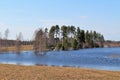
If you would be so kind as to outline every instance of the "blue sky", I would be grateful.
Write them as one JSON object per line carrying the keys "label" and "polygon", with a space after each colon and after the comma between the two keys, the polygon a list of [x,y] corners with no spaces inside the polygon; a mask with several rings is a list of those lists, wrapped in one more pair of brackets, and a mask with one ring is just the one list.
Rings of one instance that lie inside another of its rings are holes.
{"label": "blue sky", "polygon": [[78,25],[81,29],[90,30],[95,30],[98,32],[102,33],[105,37],[105,39],[114,40],[120,40],[119,33],[120,35],[120,0],[0,0],[0,31],[2,35],[3,38],[4,36],[4,30],[8,28],[10,32],[9,35],[9,39],[15,39],[17,34],[20,32],[22,32],[25,40],[29,40],[33,38],[33,34],[35,30],[41,27],[42,28],[48,27],[48,28],[52,25],[57,25],[55,24],[62,25],[74,25],[78,27]]}

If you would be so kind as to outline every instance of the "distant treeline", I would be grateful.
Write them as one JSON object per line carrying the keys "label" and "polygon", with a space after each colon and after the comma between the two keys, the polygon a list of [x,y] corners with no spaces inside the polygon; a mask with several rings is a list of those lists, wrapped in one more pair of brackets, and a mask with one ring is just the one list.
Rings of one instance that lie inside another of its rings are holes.
{"label": "distant treeline", "polygon": [[[16,40],[8,40],[0,39],[0,47],[5,47],[8,46],[6,47],[16,46],[17,42]],[[20,41],[20,44],[23,45],[33,45],[33,41]]]}
{"label": "distant treeline", "polygon": [[54,25],[56,26],[52,26],[49,30],[48,28],[42,29],[38,29],[35,33],[34,43],[34,47],[35,51],[43,51],[52,49],[59,50],[75,50],[85,48],[90,48],[103,47],[104,40],[104,36],[101,34],[95,31],[91,31],[85,30],[87,31],[80,29],[80,27],[71,26],[67,26],[63,25],[64,26],[59,27],[59,25]]}
{"label": "distant treeline", "polygon": [[106,40],[104,43],[104,47],[120,47],[120,41],[116,41]]}
{"label": "distant treeline", "polygon": [[[8,40],[0,39],[0,52],[4,52],[13,51],[19,53],[22,51],[23,51],[22,45],[23,46],[29,46],[33,45],[33,41],[22,41],[18,40],[20,41],[16,40]],[[27,50],[27,47],[26,48]],[[31,49],[30,48],[30,50],[31,50]]]}

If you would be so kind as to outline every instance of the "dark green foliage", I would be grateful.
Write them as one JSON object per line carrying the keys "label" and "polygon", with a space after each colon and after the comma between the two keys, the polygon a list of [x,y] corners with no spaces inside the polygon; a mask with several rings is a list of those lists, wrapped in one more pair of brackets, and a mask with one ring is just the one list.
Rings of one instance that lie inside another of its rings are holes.
{"label": "dark green foliage", "polygon": [[77,27],[76,37],[78,42],[77,48],[79,49],[82,48],[81,41],[81,32],[79,27]]}
{"label": "dark green foliage", "polygon": [[68,50],[68,46],[69,48],[67,38],[63,38],[62,45],[62,50]]}
{"label": "dark green foliage", "polygon": [[77,31],[76,35],[78,42],[81,42],[81,34],[80,29],[81,28],[77,27]]}
{"label": "dark green foliage", "polygon": [[67,26],[62,26],[61,29],[63,38],[67,37],[68,32],[66,31],[68,31]]}
{"label": "dark green foliage", "polygon": [[62,46],[62,44],[58,43],[57,44],[55,49],[57,50],[61,50]]}
{"label": "dark green foliage", "polygon": [[71,44],[73,50],[77,50],[78,48],[78,44],[77,40],[73,38]]}
{"label": "dark green foliage", "polygon": [[79,26],[77,29],[77,34],[76,35],[78,43],[78,48],[83,48],[83,44],[85,43],[85,34],[84,30],[80,30]]}
{"label": "dark green foliage", "polygon": [[85,44],[86,42],[88,47],[89,47],[90,41],[90,34],[88,30],[87,29],[85,36]]}
{"label": "dark green foliage", "polygon": [[84,30],[81,30],[81,42],[84,43],[85,43],[85,34]]}
{"label": "dark green foliage", "polygon": [[50,29],[49,34],[50,34],[54,35],[55,33],[55,26],[52,26]]}
{"label": "dark green foliage", "polygon": [[58,25],[54,26],[55,28],[55,36],[56,38],[60,35],[59,34],[60,29]]}
{"label": "dark green foliage", "polygon": [[75,36],[76,30],[75,26],[71,26],[70,33],[71,31],[71,35]]}

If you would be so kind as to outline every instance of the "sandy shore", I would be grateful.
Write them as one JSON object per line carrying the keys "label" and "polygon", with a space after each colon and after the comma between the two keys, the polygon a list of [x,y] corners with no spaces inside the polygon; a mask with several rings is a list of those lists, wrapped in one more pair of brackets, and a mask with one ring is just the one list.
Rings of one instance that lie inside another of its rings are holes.
{"label": "sandy shore", "polygon": [[41,66],[26,66],[14,65],[10,65],[0,64],[0,80],[120,80],[120,72],[110,71],[97,70],[85,69],[76,68],[64,67],[57,67]]}

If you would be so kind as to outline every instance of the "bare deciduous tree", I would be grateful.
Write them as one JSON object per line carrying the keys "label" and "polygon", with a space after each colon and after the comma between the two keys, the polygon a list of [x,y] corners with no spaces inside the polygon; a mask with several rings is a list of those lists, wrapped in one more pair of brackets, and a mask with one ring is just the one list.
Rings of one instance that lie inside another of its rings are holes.
{"label": "bare deciduous tree", "polygon": [[16,39],[16,52],[19,53],[20,53],[21,49],[21,41],[23,37],[21,32],[20,32]]}
{"label": "bare deciduous tree", "polygon": [[39,30],[35,32],[34,46],[34,49],[36,53],[42,52],[46,51],[47,43],[47,37],[45,32],[41,29],[39,29]]}
{"label": "bare deciduous tree", "polygon": [[5,42],[4,47],[5,45],[5,51],[8,51],[8,41],[9,29],[6,29],[5,32],[4,36],[5,34]]}
{"label": "bare deciduous tree", "polygon": [[0,32],[0,51],[1,53],[2,41],[2,34]]}
{"label": "bare deciduous tree", "polygon": [[7,40],[9,32],[9,29],[6,29],[5,32],[5,39]]}

